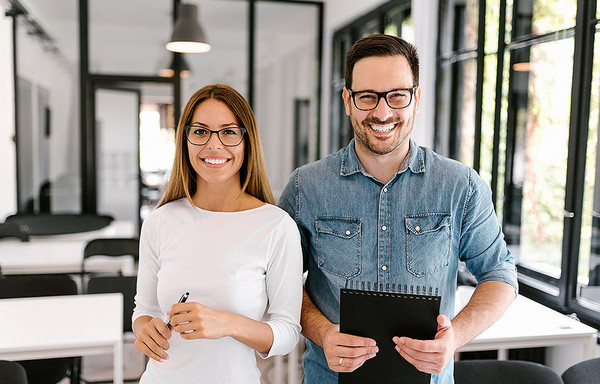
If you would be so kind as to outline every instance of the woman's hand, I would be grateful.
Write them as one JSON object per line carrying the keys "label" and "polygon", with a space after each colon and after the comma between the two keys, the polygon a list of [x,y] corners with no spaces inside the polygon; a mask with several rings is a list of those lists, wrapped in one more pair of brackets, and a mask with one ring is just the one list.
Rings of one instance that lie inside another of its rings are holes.
{"label": "woman's hand", "polygon": [[167,340],[171,337],[171,331],[161,319],[157,318],[152,318],[148,316],[144,316],[137,319],[134,324],[134,328],[136,336],[135,345],[136,349],[154,360],[161,362],[169,358],[166,352],[170,346]]}
{"label": "woman's hand", "polygon": [[180,303],[173,305],[170,312],[171,317],[172,331],[179,332],[182,339],[218,339],[224,337],[229,336],[261,353],[269,354],[268,353],[273,343],[273,332],[270,326],[266,323],[252,319],[242,315],[231,312],[216,310],[196,302],[190,302],[186,303]]}
{"label": "woman's hand", "polygon": [[196,302],[182,303],[173,305],[170,312],[171,318],[172,330],[180,333],[182,338],[187,339],[217,339],[228,336],[233,336],[234,330],[234,318],[239,315],[229,312],[216,310]]}

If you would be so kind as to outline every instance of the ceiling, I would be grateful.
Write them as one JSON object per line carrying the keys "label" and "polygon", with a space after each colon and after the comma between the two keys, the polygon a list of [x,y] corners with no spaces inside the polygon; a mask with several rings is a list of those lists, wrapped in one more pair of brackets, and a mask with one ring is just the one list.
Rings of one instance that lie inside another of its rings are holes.
{"label": "ceiling", "polygon": [[[170,63],[172,55],[164,47],[170,35],[172,26],[172,0],[88,0],[89,27],[89,49],[90,73],[155,76],[160,68]],[[208,54],[186,54],[185,58],[192,70],[195,80],[187,80],[188,89],[197,89],[199,85],[211,82],[225,82],[241,88],[246,86],[247,73],[248,21],[248,2],[244,0],[187,0],[186,2],[198,5],[200,22],[213,48]],[[258,1],[256,7],[256,67],[286,54],[286,48],[314,44],[316,37],[317,7],[288,2]],[[18,0],[29,11],[29,17],[37,22],[52,39],[59,52],[76,69],[78,65],[79,49],[78,0]]]}

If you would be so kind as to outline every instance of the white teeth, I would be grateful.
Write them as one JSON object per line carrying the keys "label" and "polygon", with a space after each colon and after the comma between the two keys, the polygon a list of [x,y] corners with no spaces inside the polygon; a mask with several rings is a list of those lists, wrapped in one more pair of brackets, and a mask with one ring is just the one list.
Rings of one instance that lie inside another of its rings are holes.
{"label": "white teeth", "polygon": [[390,131],[394,128],[395,124],[380,125],[376,125],[372,124],[369,126],[374,130],[381,133],[385,133]]}
{"label": "white teeth", "polygon": [[228,160],[226,159],[203,159],[203,161],[208,163],[211,164],[216,165],[223,164]]}

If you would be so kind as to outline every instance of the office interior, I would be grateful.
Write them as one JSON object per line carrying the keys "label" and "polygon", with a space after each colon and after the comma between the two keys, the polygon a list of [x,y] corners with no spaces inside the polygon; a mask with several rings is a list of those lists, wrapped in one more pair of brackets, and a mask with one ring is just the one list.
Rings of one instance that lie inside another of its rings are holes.
{"label": "office interior", "polygon": [[[421,61],[420,82],[422,97],[412,136],[418,144],[473,167],[490,186],[497,214],[519,272],[520,294],[596,329],[600,328],[600,177],[600,45],[600,6],[596,0],[196,0],[185,0],[198,7],[198,19],[212,48],[206,53],[172,53],[165,48],[177,16],[178,0],[0,0],[3,12],[0,23],[0,221],[19,213],[102,214],[133,225],[134,234],[157,202],[167,181],[174,151],[174,132],[182,106],[197,89],[209,83],[226,83],[237,89],[248,99],[256,115],[273,192],[277,199],[295,167],[323,158],[348,144],[353,132],[342,103],[344,53],[356,39],[376,32],[398,35],[417,45]],[[509,352],[509,357],[543,362],[561,374],[572,362],[575,346]],[[469,285],[467,273],[460,279]]]}

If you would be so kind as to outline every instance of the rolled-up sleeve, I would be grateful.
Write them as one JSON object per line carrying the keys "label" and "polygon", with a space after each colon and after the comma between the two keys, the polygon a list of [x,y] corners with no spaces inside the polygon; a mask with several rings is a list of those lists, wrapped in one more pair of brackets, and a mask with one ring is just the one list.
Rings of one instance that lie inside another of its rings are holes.
{"label": "rolled-up sleeve", "polygon": [[518,289],[518,284],[514,258],[507,248],[501,228],[494,210],[489,187],[473,170],[469,170],[470,174],[469,188],[463,214],[460,244],[460,259],[465,262],[467,268],[474,276],[478,283],[486,281],[501,281],[512,285],[517,293]]}

